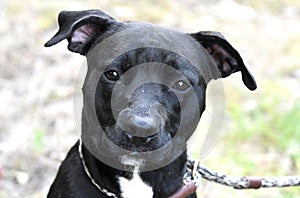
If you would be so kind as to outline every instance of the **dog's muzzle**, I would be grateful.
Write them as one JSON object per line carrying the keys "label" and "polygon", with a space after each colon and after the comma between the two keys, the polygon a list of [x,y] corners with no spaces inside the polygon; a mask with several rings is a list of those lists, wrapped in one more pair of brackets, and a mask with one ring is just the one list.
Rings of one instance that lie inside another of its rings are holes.
{"label": "dog's muzzle", "polygon": [[141,142],[147,143],[157,137],[158,133],[165,124],[165,122],[167,115],[166,111],[161,104],[157,103],[147,107],[140,105],[136,105],[133,107],[129,107],[125,109],[120,112],[118,117],[117,124],[124,132],[128,140],[132,142],[136,142],[137,140]]}

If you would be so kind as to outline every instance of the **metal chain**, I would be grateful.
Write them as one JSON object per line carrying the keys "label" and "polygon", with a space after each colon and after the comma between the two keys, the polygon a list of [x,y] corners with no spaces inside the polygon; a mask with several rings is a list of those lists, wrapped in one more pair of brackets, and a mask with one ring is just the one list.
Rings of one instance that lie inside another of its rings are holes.
{"label": "metal chain", "polygon": [[81,162],[83,166],[84,170],[86,174],[89,178],[90,180],[96,188],[107,196],[110,197],[114,198],[118,198],[118,196],[114,193],[111,192],[103,187],[100,186],[95,180],[92,176],[87,166],[86,165],[83,154],[82,149],[82,141],[80,137],[79,142],[78,150],[79,154],[79,155],[81,159]]}
{"label": "metal chain", "polygon": [[191,172],[193,169],[195,165],[195,161],[189,157],[187,162],[188,172],[185,174],[184,181],[191,181],[191,180],[195,183],[199,183],[201,182],[196,180],[201,180],[201,178],[224,185],[232,187],[236,189],[248,189],[255,188],[253,189],[272,187],[285,187],[300,186],[300,176],[293,176],[271,177],[266,178],[252,177],[244,177],[230,176],[214,171],[212,171],[199,164],[197,164],[196,172],[200,174],[202,176],[201,177],[197,177],[193,178]]}

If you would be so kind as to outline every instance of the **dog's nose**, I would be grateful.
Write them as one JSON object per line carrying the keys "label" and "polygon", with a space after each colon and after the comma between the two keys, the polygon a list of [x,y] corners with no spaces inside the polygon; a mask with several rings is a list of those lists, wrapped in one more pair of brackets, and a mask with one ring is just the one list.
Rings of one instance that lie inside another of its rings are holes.
{"label": "dog's nose", "polygon": [[146,137],[153,135],[153,133],[156,133],[158,129],[158,127],[154,120],[149,116],[145,117],[139,116],[134,116],[129,124],[132,124],[132,126],[135,130],[136,128],[138,133],[139,129],[141,131],[140,134],[136,134],[138,135]]}
{"label": "dog's nose", "polygon": [[137,141],[147,142],[154,138],[160,129],[161,125],[161,124],[158,119],[154,119],[151,115],[143,115],[133,114],[127,111],[125,111],[121,113],[119,117],[118,122],[119,127],[123,130],[130,141]]}
{"label": "dog's nose", "polygon": [[150,116],[140,116],[136,115],[129,118],[126,123],[123,123],[124,128],[126,132],[134,136],[141,137],[149,137],[157,133],[159,129],[160,128],[159,123],[155,122],[155,120]]}

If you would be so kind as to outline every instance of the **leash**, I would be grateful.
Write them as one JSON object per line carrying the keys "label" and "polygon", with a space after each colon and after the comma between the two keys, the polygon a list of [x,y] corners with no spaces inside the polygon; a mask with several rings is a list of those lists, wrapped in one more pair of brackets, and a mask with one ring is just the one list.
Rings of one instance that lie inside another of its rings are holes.
{"label": "leash", "polygon": [[300,186],[300,175],[298,176],[292,176],[270,177],[244,177],[230,176],[214,171],[212,171],[200,165],[200,162],[195,161],[189,157],[186,165],[191,167],[195,170],[196,168],[196,171],[201,177],[197,176],[194,180],[198,180],[202,177],[203,179],[227,186],[232,187],[235,189],[257,189],[261,188],[280,187],[291,187]]}
{"label": "leash", "polygon": [[[173,195],[168,198],[184,198],[196,191],[197,187],[201,186],[201,179],[206,179],[206,180],[231,187],[235,189],[254,189],[276,187],[287,187],[300,186],[300,176],[293,176],[271,177],[266,178],[264,177],[244,177],[230,176],[214,171],[208,169],[201,165],[199,160],[197,161],[194,160],[188,155],[186,172],[183,178],[183,186]],[[80,137],[79,142],[78,151],[85,173],[96,188],[107,196],[115,198],[121,198],[116,194],[111,192],[105,188],[101,187],[95,180],[92,176],[85,162],[82,150],[82,141]]]}

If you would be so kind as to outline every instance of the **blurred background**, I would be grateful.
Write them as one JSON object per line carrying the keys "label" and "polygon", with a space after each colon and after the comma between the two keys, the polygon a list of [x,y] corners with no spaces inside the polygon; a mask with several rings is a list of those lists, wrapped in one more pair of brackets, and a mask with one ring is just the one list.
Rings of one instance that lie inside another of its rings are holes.
{"label": "blurred background", "polygon": [[[147,0],[139,1],[129,0],[45,1],[39,0],[33,1],[1,0],[0,23],[1,56],[0,67],[0,197],[6,198],[23,197],[37,198],[45,197],[50,185],[56,174],[59,165],[68,150],[79,137],[74,116],[73,100],[74,84],[81,67],[85,62],[85,58],[67,50],[65,41],[51,48],[44,48],[43,44],[57,31],[57,15],[62,10],[79,10],[97,8],[120,20],[136,20],[145,21],[175,28],[185,32],[196,32],[202,30],[220,31],[240,53],[249,69],[256,78],[258,89],[253,92],[248,91],[241,81],[240,74],[235,74],[223,81],[226,97],[225,117],[219,141],[207,156],[203,158],[202,163],[211,169],[233,175],[269,176],[300,175],[300,28],[300,1],[296,0],[176,0]],[[218,197],[266,197],[285,198],[300,197],[300,188],[278,188],[255,190],[237,190],[204,181],[198,191],[199,197],[211,198]],[[197,141],[194,140],[191,152],[197,157]]]}

